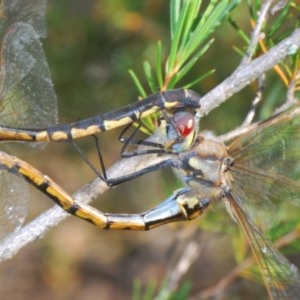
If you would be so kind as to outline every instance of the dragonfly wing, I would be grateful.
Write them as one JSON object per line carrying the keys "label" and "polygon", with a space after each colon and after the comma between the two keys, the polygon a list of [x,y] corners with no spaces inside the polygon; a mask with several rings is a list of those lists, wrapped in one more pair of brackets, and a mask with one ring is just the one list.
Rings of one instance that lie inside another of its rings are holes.
{"label": "dragonfly wing", "polygon": [[23,224],[26,217],[28,208],[28,204],[30,196],[28,187],[24,183],[24,179],[9,173],[5,171],[1,171],[0,182],[0,188],[1,192],[0,197],[0,241],[6,236],[18,230]]}
{"label": "dragonfly wing", "polygon": [[230,171],[232,176],[231,189],[237,196],[237,202],[250,216],[261,224],[270,225],[275,221],[274,217],[279,217],[279,215],[281,205],[285,204],[285,208],[287,208],[286,201],[295,205],[300,206],[300,183],[297,181],[259,169],[251,169],[235,164]]}
{"label": "dragonfly wing", "polygon": [[1,0],[1,7],[2,13],[5,18],[7,26],[9,26],[14,23],[19,22],[23,22],[31,25],[34,30],[38,35],[40,37],[45,37],[46,33],[45,16],[47,0],[32,0],[28,1],[20,0]]}
{"label": "dragonfly wing", "polygon": [[[22,1],[24,0],[3,0],[0,5],[1,9],[0,16],[0,40],[1,44],[0,65],[0,124],[11,126],[24,127],[45,127],[55,124],[57,120],[57,103],[49,70],[40,39],[45,33],[45,20],[44,20],[46,1],[42,0]],[[1,190],[0,201],[0,238],[20,227],[26,217],[29,198],[28,191],[24,180],[14,177],[1,170],[0,179]],[[22,143],[1,143],[1,148],[10,153],[19,154],[24,152],[24,148],[28,149],[39,148],[45,144],[35,143],[31,145]]]}
{"label": "dragonfly wing", "polygon": [[293,179],[300,179],[300,138],[300,107],[298,106],[292,110],[263,123],[256,128],[236,139],[228,148],[228,152],[234,159],[236,163],[244,167],[264,170],[269,173],[278,174]]}
{"label": "dragonfly wing", "polygon": [[248,215],[246,215],[235,200],[234,194],[232,198],[228,199],[229,203],[230,213],[240,226],[244,232],[249,242],[255,257],[260,267],[264,282],[266,286],[271,299],[300,299],[300,277],[295,266],[290,263],[272,244],[263,234],[261,230],[255,225]]}
{"label": "dragonfly wing", "polygon": [[57,122],[57,104],[52,82],[46,59],[39,38],[30,25],[21,22],[12,25],[6,31],[2,42],[1,53],[1,74],[0,89],[1,101],[0,120],[1,124],[17,127],[46,127]]}
{"label": "dragonfly wing", "polygon": [[300,185],[299,181],[300,175],[300,107],[297,107],[292,110],[263,123],[256,128],[244,135],[240,137],[230,145],[228,149],[229,155],[234,158],[234,164],[230,170],[233,178],[231,189],[240,195],[237,199],[242,199],[241,207],[245,208],[248,214],[262,220],[266,220],[272,211],[278,210],[279,205],[287,201],[295,205],[300,206]]}

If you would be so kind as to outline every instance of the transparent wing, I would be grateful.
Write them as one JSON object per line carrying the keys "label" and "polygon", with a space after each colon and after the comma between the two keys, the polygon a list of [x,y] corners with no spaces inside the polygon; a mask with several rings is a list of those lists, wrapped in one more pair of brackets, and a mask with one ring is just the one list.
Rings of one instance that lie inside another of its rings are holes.
{"label": "transparent wing", "polygon": [[290,263],[285,257],[276,250],[270,241],[265,237],[261,231],[243,211],[240,207],[237,202],[241,202],[241,198],[236,201],[238,196],[234,193],[232,193],[233,198],[228,199],[229,205],[230,213],[241,227],[245,234],[251,246],[253,253],[255,256],[261,270],[264,281],[271,299],[300,299],[300,277],[295,266]]}
{"label": "transparent wing", "polygon": [[[45,0],[22,1],[16,0],[1,1],[0,30],[1,45],[0,68],[0,124],[12,126],[25,127],[45,127],[55,124],[57,120],[57,103],[49,70],[40,39],[45,33],[44,15],[45,13]],[[0,195],[0,238],[21,226],[26,216],[29,198],[27,187],[25,182],[3,171],[0,175],[1,192]],[[30,148],[39,148],[44,145],[34,143],[30,146],[23,143],[1,143],[1,149],[19,155]]]}
{"label": "transparent wing", "polygon": [[37,35],[30,25],[23,23],[16,23],[9,27],[6,32],[2,41],[1,56],[1,66],[0,95],[1,103],[0,120],[1,124],[13,126],[40,127],[44,127],[55,124],[57,120],[57,106],[56,99],[50,74],[41,43]]}
{"label": "transparent wing", "polygon": [[298,179],[300,174],[300,138],[300,107],[297,107],[292,110],[263,123],[253,130],[243,135],[234,141],[229,147],[228,153],[234,158],[236,163],[246,168],[257,168],[262,170],[266,170],[271,174],[278,174],[293,179]]}
{"label": "transparent wing", "polygon": [[15,232],[23,225],[25,218],[27,214],[29,198],[30,198],[29,191],[28,187],[24,183],[24,179],[4,171],[1,171],[0,182],[1,197],[0,198],[1,203],[0,208],[0,241],[9,233]]}
{"label": "transparent wing", "polygon": [[3,17],[5,17],[7,27],[15,23],[20,22],[26,23],[30,25],[39,37],[45,37],[46,33],[45,19],[45,15],[47,0],[32,0],[28,1],[22,0],[2,0],[0,5]]}
{"label": "transparent wing", "polygon": [[299,197],[300,193],[300,183],[282,176],[274,174],[258,169],[245,169],[239,165],[235,165],[231,172],[233,179],[231,182],[231,189],[235,191],[236,195],[238,195],[237,202],[247,213],[253,219],[266,226],[271,225],[280,212],[280,207],[286,200],[298,206],[300,201]]}
{"label": "transparent wing", "polygon": [[286,201],[288,201],[295,205],[300,206],[300,184],[297,180],[300,176],[300,109],[298,106],[296,109],[265,122],[250,132],[240,137],[229,146],[228,152],[234,159],[234,164],[230,171],[233,178],[232,183],[232,188],[238,195],[237,201],[241,207],[246,210],[248,215],[254,216],[261,220],[265,221],[273,210],[278,209],[278,205]]}

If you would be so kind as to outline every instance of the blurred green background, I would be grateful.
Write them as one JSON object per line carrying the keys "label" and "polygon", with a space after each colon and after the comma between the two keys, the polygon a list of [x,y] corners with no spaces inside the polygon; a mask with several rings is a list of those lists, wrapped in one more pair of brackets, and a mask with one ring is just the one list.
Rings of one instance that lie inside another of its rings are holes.
{"label": "blurred green background", "polygon": [[[43,42],[58,99],[59,123],[67,123],[106,112],[136,101],[138,93],[128,74],[128,69],[132,69],[141,75],[143,60],[154,61],[156,41],[160,39],[167,55],[169,36],[169,2],[156,0],[139,1],[51,0],[47,11],[48,38]],[[114,232],[102,231],[74,217],[69,218],[44,236],[24,249],[13,259],[2,264],[0,270],[0,299],[7,299],[108,299],[131,299],[133,292],[133,281],[138,277],[144,286],[153,281],[161,285],[167,273],[174,265],[174,258],[180,245],[184,250],[185,238],[201,228],[201,219],[185,224],[168,225],[149,232]],[[115,188],[93,204],[100,209],[109,212],[141,212],[152,207],[167,197],[175,187],[175,176],[169,171],[160,175],[151,174]],[[195,295],[215,282],[235,266],[230,236],[224,236],[212,227],[209,233],[203,232],[201,254],[184,279],[192,284],[191,294]],[[51,177],[71,194],[94,178],[95,176],[69,144],[49,144],[47,149],[29,158],[29,162]],[[217,67],[216,73],[193,88],[198,93],[205,94],[229,75],[239,63],[240,57],[233,49],[233,45],[242,47],[243,43],[229,24],[225,22],[218,28],[215,37],[216,41],[206,55],[196,66],[190,78]],[[254,94],[254,87],[248,87],[203,120],[200,128],[213,130],[217,133],[224,133],[240,124],[249,108]],[[232,285],[233,293],[226,299],[249,299],[267,297],[263,287],[240,280]],[[117,139],[119,131],[102,134],[100,141],[107,167],[117,160],[120,149]],[[50,200],[33,190],[34,200],[31,205],[30,220],[53,204]],[[87,138],[79,144],[92,162],[97,166],[97,153],[92,139]],[[240,26],[249,31],[247,5],[241,5],[233,14]],[[216,224],[216,228],[230,224],[235,227],[224,209],[220,211],[221,218]]]}

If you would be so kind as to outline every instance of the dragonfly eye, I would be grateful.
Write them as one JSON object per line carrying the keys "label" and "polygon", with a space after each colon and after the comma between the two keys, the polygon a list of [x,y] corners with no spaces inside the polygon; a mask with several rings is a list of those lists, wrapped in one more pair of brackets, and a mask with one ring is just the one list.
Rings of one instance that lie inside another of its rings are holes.
{"label": "dragonfly eye", "polygon": [[195,126],[194,114],[190,112],[184,111],[176,112],[170,120],[167,131],[167,143],[165,143],[165,149],[172,149],[173,152],[178,153],[186,150],[190,148],[194,140],[196,131]]}
{"label": "dragonfly eye", "polygon": [[180,112],[175,113],[173,118],[174,124],[177,130],[181,137],[182,138],[184,138],[188,136],[195,128],[194,116],[193,114],[189,112],[182,111]]}

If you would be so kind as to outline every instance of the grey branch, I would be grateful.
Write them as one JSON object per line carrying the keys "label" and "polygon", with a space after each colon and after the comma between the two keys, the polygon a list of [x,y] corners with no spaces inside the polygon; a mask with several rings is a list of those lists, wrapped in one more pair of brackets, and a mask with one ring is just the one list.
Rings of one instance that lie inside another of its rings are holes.
{"label": "grey branch", "polygon": [[263,73],[271,69],[282,61],[287,57],[296,53],[300,47],[300,29],[296,29],[291,35],[272,48],[266,53],[255,59],[246,65],[241,65],[226,79],[220,84],[201,98],[201,104],[200,117],[207,114],[212,110],[219,106],[233,95],[240,91],[259,77]]}
{"label": "grey branch", "polygon": [[[241,65],[225,80],[219,85],[203,97],[201,103],[202,107],[200,117],[208,113],[236,93],[252,82],[263,73],[269,70],[282,61],[288,56],[293,54],[299,51],[300,43],[300,29],[296,29],[290,36],[274,47],[267,53],[257,58],[251,62],[245,65]],[[15,233],[2,240],[0,244],[0,262],[12,257],[23,247],[29,243],[43,236],[46,232],[68,216],[60,207],[56,206],[45,212],[33,221],[25,226]],[[120,173],[124,175],[129,174],[147,166],[152,165],[159,161],[168,160],[168,156],[162,157],[153,154],[153,157],[149,156],[147,160],[141,156],[133,157],[132,160],[124,159],[117,162],[108,172],[108,177],[117,177]],[[97,178],[73,195],[78,202],[88,203],[109,189],[107,185]]]}

